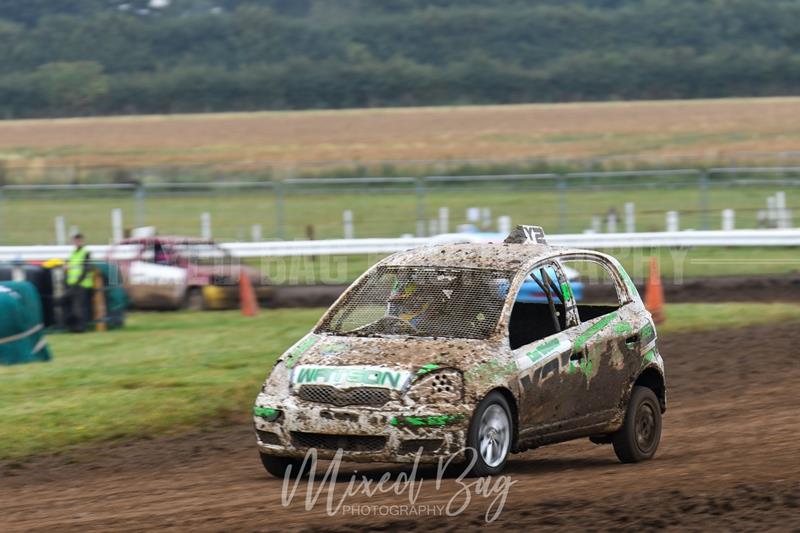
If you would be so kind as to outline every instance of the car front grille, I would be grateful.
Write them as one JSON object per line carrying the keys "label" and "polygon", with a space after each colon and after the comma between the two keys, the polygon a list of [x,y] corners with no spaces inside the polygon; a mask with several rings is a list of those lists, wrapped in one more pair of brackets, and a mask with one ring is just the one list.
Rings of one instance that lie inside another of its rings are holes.
{"label": "car front grille", "polygon": [[303,400],[316,403],[322,403],[337,406],[363,405],[377,407],[381,407],[391,399],[389,390],[381,388],[363,387],[343,390],[327,385],[304,385],[299,388],[297,395]]}
{"label": "car front grille", "polygon": [[314,448],[328,450],[336,450],[341,449],[345,451],[380,451],[386,446],[386,438],[382,436],[339,435],[299,432],[291,432],[292,443],[297,448]]}

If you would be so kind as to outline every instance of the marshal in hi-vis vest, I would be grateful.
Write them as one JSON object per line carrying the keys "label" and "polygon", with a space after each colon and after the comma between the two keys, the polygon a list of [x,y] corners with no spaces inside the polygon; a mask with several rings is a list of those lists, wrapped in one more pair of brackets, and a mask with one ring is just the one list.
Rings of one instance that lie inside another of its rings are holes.
{"label": "marshal in hi-vis vest", "polygon": [[[68,286],[73,286],[77,284],[86,266],[86,259],[89,253],[86,247],[82,248],[73,252],[68,260],[66,282]],[[87,272],[86,276],[80,281],[80,286],[88,289],[93,288],[94,284],[93,276],[91,272]]]}

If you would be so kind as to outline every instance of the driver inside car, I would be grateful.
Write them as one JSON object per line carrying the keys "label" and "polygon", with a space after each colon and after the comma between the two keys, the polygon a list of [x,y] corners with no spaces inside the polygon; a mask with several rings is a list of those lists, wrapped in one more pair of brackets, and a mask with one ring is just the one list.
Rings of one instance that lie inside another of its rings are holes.
{"label": "driver inside car", "polygon": [[422,288],[416,281],[410,280],[404,282],[395,278],[388,300],[387,316],[395,316],[407,322],[417,328],[430,309],[432,302],[430,296],[426,297]]}

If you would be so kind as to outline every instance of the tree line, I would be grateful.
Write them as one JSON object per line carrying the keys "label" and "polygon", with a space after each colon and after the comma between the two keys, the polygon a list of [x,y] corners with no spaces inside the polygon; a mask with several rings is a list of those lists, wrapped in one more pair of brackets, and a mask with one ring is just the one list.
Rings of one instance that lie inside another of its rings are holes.
{"label": "tree line", "polygon": [[3,0],[0,11],[0,118],[242,110],[681,98],[796,94],[800,88],[800,2],[744,0],[425,0],[128,0],[73,0],[65,3],[46,0]]}

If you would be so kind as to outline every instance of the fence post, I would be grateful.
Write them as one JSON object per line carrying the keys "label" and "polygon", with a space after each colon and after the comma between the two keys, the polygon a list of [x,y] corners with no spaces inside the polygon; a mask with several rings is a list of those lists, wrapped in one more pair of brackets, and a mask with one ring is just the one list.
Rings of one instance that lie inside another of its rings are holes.
{"label": "fence post", "polygon": [[731,231],[735,229],[735,211],[729,208],[722,211],[722,231]]}
{"label": "fence post", "polygon": [[201,215],[201,237],[206,240],[212,240],[212,225],[211,214],[208,212],[202,212]]}
{"label": "fence post", "polygon": [[440,207],[438,212],[439,218],[438,225],[438,229],[440,233],[449,233],[449,211],[448,207]]}
{"label": "fence post", "polygon": [[351,210],[345,210],[343,213],[343,233],[344,239],[354,239],[353,214]]}
{"label": "fence post", "polygon": [[676,211],[668,211],[666,214],[666,232],[675,232],[679,231],[679,213]]}
{"label": "fence post", "polygon": [[251,240],[254,242],[260,242],[263,240],[262,235],[262,228],[261,224],[255,224],[251,226]]}
{"label": "fence post", "polygon": [[55,216],[55,229],[56,245],[66,245],[66,229],[65,220],[63,216]]}
{"label": "fence post", "polygon": [[282,180],[276,180],[274,188],[275,194],[275,214],[276,218],[275,223],[276,224],[275,233],[277,239],[282,240],[285,238],[284,227],[284,185]]}
{"label": "fence post", "polygon": [[145,217],[144,213],[145,203],[145,185],[141,183],[137,185],[134,195],[135,209],[135,225],[138,227],[145,227]]}
{"label": "fence post", "polygon": [[606,215],[606,221],[607,233],[617,233],[618,227],[618,216],[615,209],[613,209]]}
{"label": "fence post", "polygon": [[114,208],[111,213],[112,231],[112,242],[120,242],[123,238],[123,223],[122,210],[119,208]]}
{"label": "fence post", "polygon": [[789,227],[787,219],[786,196],[785,191],[779,191],[775,193],[775,204],[777,215],[777,227],[781,229],[785,229]]}
{"label": "fence post", "polygon": [[624,207],[625,211],[625,225],[627,233],[633,233],[636,231],[635,226],[635,204],[632,202],[627,202]]}
{"label": "fence post", "polygon": [[559,174],[557,187],[558,189],[558,229],[559,233],[564,234],[568,233],[567,222],[567,192],[568,186],[566,176]]}
{"label": "fence post", "polygon": [[766,201],[767,203],[767,216],[768,226],[771,228],[778,227],[777,223],[778,219],[778,213],[776,197],[774,196],[769,196]]}
{"label": "fence post", "polygon": [[709,175],[707,170],[704,169],[700,171],[700,197],[699,206],[701,213],[701,230],[710,230],[709,209]]}
{"label": "fence post", "polygon": [[425,193],[424,178],[417,178],[415,182],[416,202],[417,206],[416,207],[417,212],[416,231],[417,237],[424,237],[426,229],[426,218]]}

